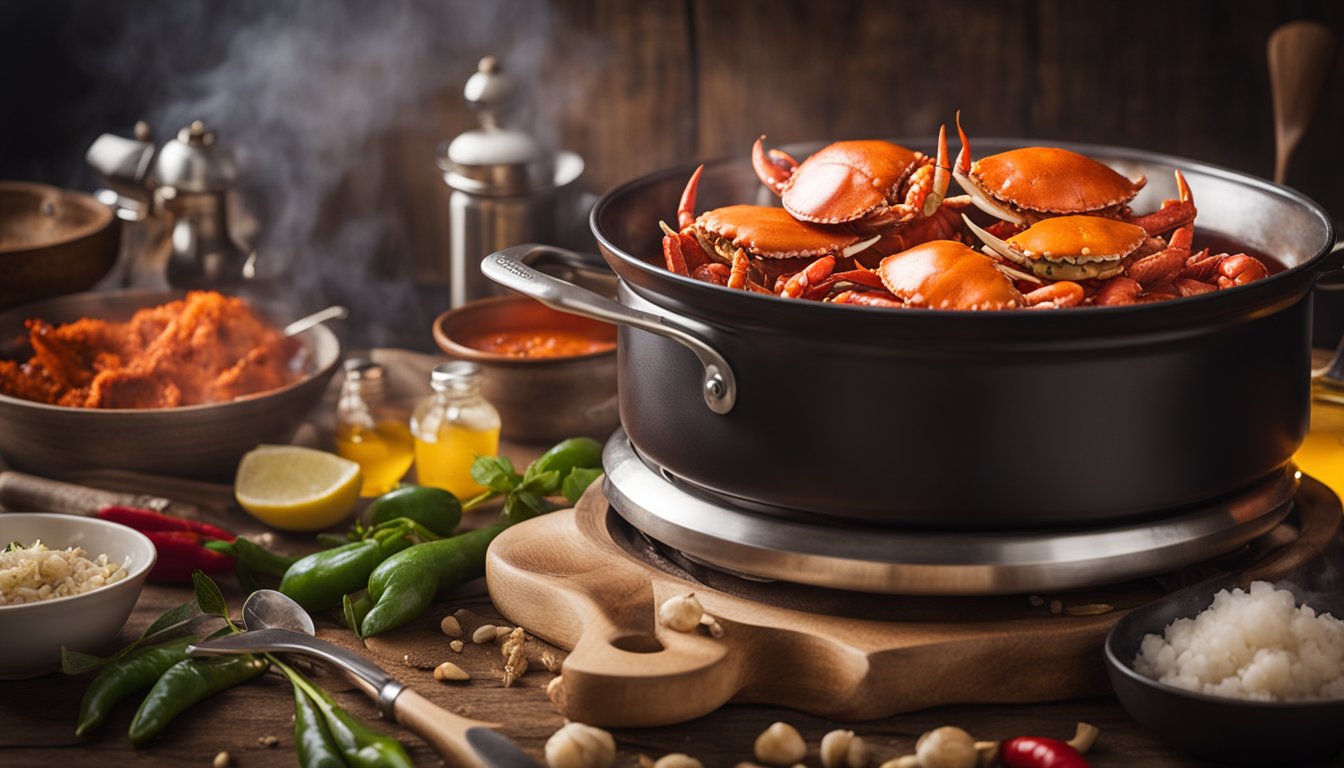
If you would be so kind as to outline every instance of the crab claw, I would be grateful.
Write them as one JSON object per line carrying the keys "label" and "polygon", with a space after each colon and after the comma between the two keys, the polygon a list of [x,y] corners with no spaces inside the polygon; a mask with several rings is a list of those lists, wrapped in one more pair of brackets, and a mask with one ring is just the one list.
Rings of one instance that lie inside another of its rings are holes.
{"label": "crab claw", "polygon": [[1131,223],[1140,226],[1152,236],[1156,236],[1175,228],[1187,225],[1194,221],[1197,212],[1193,202],[1192,192],[1185,178],[1178,168],[1174,171],[1179,200],[1166,200],[1159,210],[1133,219]]}
{"label": "crab claw", "polygon": [[752,153],[752,161],[753,167],[759,179],[777,195],[782,194],[785,185],[792,176],[798,166],[798,162],[788,154],[778,149],[766,151],[763,143],[765,136],[761,135],[754,143]]}
{"label": "crab claw", "polygon": [[974,223],[968,216],[962,213],[962,219],[967,226],[989,249],[1008,260],[1021,264],[1027,264],[1027,258],[1017,251],[1007,242]]}
{"label": "crab claw", "polygon": [[690,177],[681,197],[678,209],[678,227],[683,230],[691,226],[696,218],[695,210],[698,187],[704,166],[700,165]]}
{"label": "crab claw", "polygon": [[982,210],[999,219],[1022,225],[1027,223],[1026,219],[1016,212],[1005,207],[990,197],[970,178],[971,164],[970,143],[960,123],[960,115],[959,110],[955,119],[962,146],[952,173],[959,185],[975,205]]}
{"label": "crab claw", "polygon": [[958,110],[955,116],[955,122],[961,144],[961,148],[957,157],[955,170],[962,174],[969,173],[971,165],[971,151],[969,141],[960,122],[960,111]]}
{"label": "crab claw", "polygon": [[922,213],[925,218],[932,216],[945,198],[950,182],[947,142],[945,124],[940,129],[938,141],[938,152],[935,164],[935,173],[932,189],[925,200]]}

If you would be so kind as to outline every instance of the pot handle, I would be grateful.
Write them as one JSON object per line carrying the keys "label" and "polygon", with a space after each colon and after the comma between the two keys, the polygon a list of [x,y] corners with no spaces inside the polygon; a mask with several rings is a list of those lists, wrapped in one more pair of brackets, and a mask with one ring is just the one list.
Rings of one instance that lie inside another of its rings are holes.
{"label": "pot handle", "polygon": [[486,257],[481,264],[482,273],[494,282],[531,297],[554,309],[611,323],[633,327],[677,341],[690,350],[702,364],[704,372],[702,392],[706,405],[716,414],[726,414],[734,407],[736,396],[736,382],[731,366],[720,353],[696,336],[667,319],[625,306],[617,302],[529,267],[524,261],[551,254],[563,260],[578,259],[582,260],[582,256],[571,251],[541,244],[524,244],[504,249]]}

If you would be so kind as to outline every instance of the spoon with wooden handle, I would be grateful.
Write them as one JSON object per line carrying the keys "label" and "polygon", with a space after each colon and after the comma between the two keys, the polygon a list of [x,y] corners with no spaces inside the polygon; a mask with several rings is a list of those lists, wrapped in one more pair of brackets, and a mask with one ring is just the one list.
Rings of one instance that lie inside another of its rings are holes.
{"label": "spoon with wooden handle", "polygon": [[1333,33],[1324,25],[1313,21],[1294,21],[1281,26],[1271,34],[1267,47],[1267,54],[1274,111],[1276,144],[1275,182],[1281,184],[1285,182],[1292,153],[1307,128],[1318,105],[1334,61],[1335,41]]}

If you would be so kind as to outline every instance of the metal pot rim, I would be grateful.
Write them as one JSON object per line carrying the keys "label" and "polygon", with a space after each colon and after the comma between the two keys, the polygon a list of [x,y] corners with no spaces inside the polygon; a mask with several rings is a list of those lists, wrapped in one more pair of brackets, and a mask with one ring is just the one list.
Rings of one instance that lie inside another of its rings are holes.
{"label": "metal pot rim", "polygon": [[[1050,145],[1106,160],[1120,159],[1137,163],[1168,166],[1215,177],[1284,199],[1306,210],[1320,222],[1322,237],[1311,258],[1252,284],[1164,302],[1114,307],[1078,307],[1045,312],[1023,309],[989,312],[931,309],[899,314],[882,308],[799,301],[730,289],[666,271],[661,265],[642,260],[617,245],[600,224],[609,208],[616,202],[669,177],[687,178],[701,162],[696,161],[658,170],[623,183],[601,195],[590,212],[590,228],[608,262],[617,261],[631,272],[621,277],[647,293],[650,285],[661,281],[684,292],[696,292],[714,301],[714,306],[745,315],[785,312],[791,316],[831,320],[852,312],[867,319],[900,317],[902,325],[923,322],[1009,325],[1076,322],[1082,315],[1127,323],[1138,317],[1160,322],[1178,316],[1190,323],[1190,315],[1216,315],[1261,303],[1261,297],[1283,290],[1298,292],[1293,284],[1308,273],[1319,272],[1335,241],[1333,221],[1320,205],[1296,190],[1225,167],[1166,154],[1117,146],[1051,141]],[[976,140],[977,145],[993,147],[996,151],[1042,145],[1041,141],[985,137]],[[797,157],[807,156],[828,142],[786,145],[784,149]],[[706,168],[748,163],[744,158],[734,156],[702,161]],[[916,148],[929,144],[925,139],[896,138],[891,141]]]}

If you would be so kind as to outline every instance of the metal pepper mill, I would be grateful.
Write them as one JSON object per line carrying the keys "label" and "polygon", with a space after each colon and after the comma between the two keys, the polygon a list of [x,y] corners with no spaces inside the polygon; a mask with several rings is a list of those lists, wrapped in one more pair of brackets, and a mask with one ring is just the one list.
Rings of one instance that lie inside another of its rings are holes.
{"label": "metal pepper mill", "polygon": [[229,195],[237,181],[237,168],[231,151],[217,142],[216,134],[197,119],[156,150],[147,124],[138,123],[134,140],[104,133],[89,148],[85,159],[110,185],[96,193],[98,199],[116,208],[121,219],[141,223],[141,230],[123,245],[128,251],[124,283],[149,287],[164,283],[175,288],[215,288],[235,286],[251,276],[253,257],[234,241],[229,231]]}
{"label": "metal pepper mill", "polygon": [[501,114],[515,94],[514,84],[494,57],[481,58],[477,71],[468,80],[464,89],[465,100],[478,114],[480,126],[439,145],[436,161],[451,192],[450,205],[449,297],[452,308],[499,291],[498,287],[480,273],[479,264],[486,255],[503,248],[529,242],[553,242],[556,228],[557,199],[584,171],[583,159],[571,151],[549,152],[527,132],[502,126]]}

